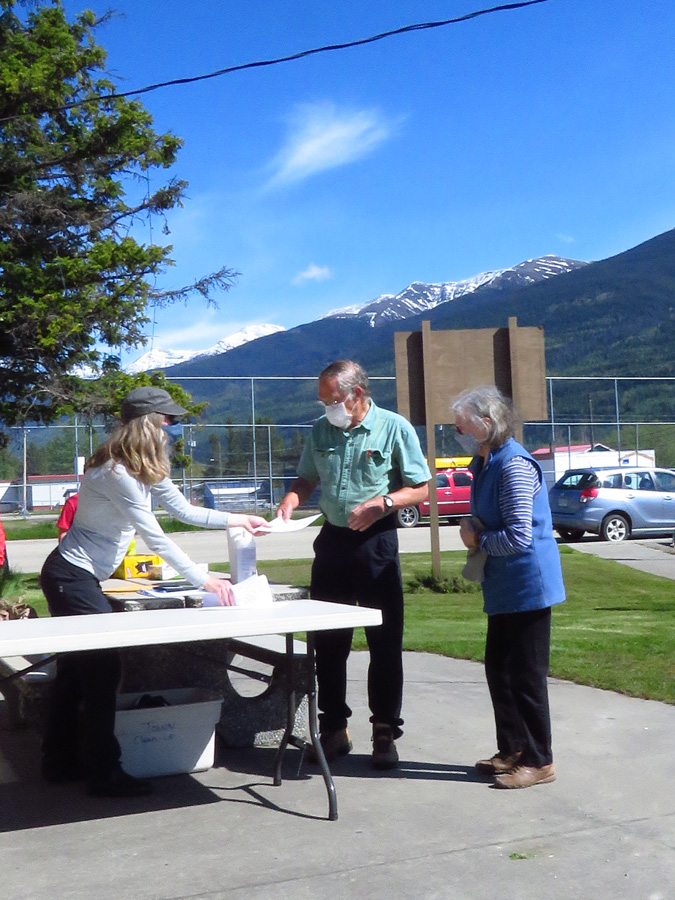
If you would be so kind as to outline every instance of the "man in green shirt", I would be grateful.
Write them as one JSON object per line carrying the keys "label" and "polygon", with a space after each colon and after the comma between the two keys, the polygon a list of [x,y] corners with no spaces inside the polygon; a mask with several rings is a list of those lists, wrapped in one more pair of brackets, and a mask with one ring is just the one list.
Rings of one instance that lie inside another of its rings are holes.
{"label": "man in green shirt", "polygon": [[[365,629],[370,653],[368,693],[373,729],[372,765],[379,769],[394,768],[398,762],[395,740],[402,734],[401,710],[403,681],[402,646],[403,624],[403,594],[394,511],[426,500],[430,473],[414,429],[401,415],[378,408],[371,398],[368,377],[362,367],[353,361],[343,360],[332,363],[318,377],[318,397],[326,413],[316,421],[304,448],[295,481],[276,512],[285,519],[321,485],[320,508],[326,520],[314,544],[315,555],[310,588],[312,598],[381,609],[383,625]],[[321,741],[327,760],[348,753],[353,747],[346,727],[351,711],[346,702],[347,660],[351,648],[352,630],[317,633],[315,640]]]}

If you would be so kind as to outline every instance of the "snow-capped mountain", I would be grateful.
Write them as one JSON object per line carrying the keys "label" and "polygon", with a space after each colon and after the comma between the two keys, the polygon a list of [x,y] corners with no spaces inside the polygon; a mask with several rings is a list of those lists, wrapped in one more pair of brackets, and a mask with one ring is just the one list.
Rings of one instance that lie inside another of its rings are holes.
{"label": "snow-capped mountain", "polygon": [[328,313],[321,318],[352,317],[366,318],[373,328],[391,321],[401,319],[427,311],[443,303],[452,301],[483,288],[500,290],[532,284],[581,267],[588,263],[561,258],[551,254],[540,258],[525,261],[510,268],[482,273],[471,278],[455,282],[432,284],[414,282],[397,295],[386,294],[364,304],[351,306]]}
{"label": "snow-capped mountain", "polygon": [[[435,284],[415,282],[396,295],[384,294],[370,301],[336,310],[319,317],[316,321],[324,321],[333,318],[365,320],[372,328],[426,312],[440,305],[479,291],[482,302],[493,292],[506,291],[543,281],[588,265],[588,263],[549,255],[520,263],[509,268],[485,272],[465,280]],[[285,330],[282,326],[268,324],[249,326],[231,335],[204,351],[151,349],[124,369],[130,374],[157,369],[163,369],[200,358],[223,354],[250,341]]]}
{"label": "snow-capped mountain", "polygon": [[125,371],[129,374],[134,374],[140,372],[166,368],[198,358],[222,354],[234,348],[259,338],[285,330],[282,326],[270,324],[248,326],[225,338],[206,350],[167,350],[156,348],[148,351],[136,360],[125,367]]}

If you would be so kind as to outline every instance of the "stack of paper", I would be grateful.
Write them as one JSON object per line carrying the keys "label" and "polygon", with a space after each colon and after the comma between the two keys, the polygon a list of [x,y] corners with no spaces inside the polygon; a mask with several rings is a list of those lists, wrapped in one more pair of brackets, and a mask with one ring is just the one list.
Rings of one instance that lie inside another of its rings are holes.
{"label": "stack of paper", "polygon": [[[235,606],[250,607],[269,607],[275,602],[267,577],[263,575],[256,575],[232,585]],[[212,593],[203,593],[202,598],[202,607],[220,606],[220,602],[217,595]]]}
{"label": "stack of paper", "polygon": [[264,607],[271,606],[274,602],[274,598],[266,576],[259,574],[232,585],[232,589],[236,606],[257,607]]}

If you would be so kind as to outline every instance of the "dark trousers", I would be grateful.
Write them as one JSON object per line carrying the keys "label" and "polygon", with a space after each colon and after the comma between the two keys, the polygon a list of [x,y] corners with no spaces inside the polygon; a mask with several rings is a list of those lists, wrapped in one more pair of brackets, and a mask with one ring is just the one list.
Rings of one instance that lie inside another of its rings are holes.
{"label": "dark trousers", "polygon": [[[88,775],[92,779],[104,778],[119,765],[121,750],[114,733],[117,689],[121,673],[120,656],[118,650],[93,650],[63,654],[57,659],[57,672],[51,696],[43,742],[43,755],[46,764],[55,769],[66,768],[77,759],[79,739],[79,710],[82,705]],[[55,550],[47,559],[41,573],[41,586],[53,616],[92,614],[112,611],[95,576],[69,563]]]}
{"label": "dark trousers", "polygon": [[[403,677],[402,647],[403,627],[403,592],[398,551],[398,535],[389,517],[362,533],[325,524],[314,542],[315,558],[313,565],[310,590],[312,598],[382,610],[383,625],[364,629],[370,654],[368,676],[368,698],[372,721],[392,725],[395,737],[400,736]],[[353,634],[352,628],[317,633],[315,637],[319,716],[321,731],[334,731],[345,727],[352,711],[346,703],[347,683],[347,660],[350,652]]]}
{"label": "dark trousers", "polygon": [[547,608],[533,611],[492,615],[488,619],[485,659],[485,670],[495,718],[498,751],[504,757],[521,750],[520,765],[538,767],[552,763],[551,732],[547,679],[550,651],[551,609]]}

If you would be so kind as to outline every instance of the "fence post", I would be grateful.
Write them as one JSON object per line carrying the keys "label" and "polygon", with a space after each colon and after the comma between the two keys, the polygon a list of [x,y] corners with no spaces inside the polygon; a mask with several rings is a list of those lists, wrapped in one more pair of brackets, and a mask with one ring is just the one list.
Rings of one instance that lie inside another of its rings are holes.
{"label": "fence post", "polygon": [[256,434],[255,411],[254,378],[251,376],[251,384],[252,438],[253,466],[254,496],[254,510],[257,515],[258,509],[257,484],[257,457]]}
{"label": "fence post", "polygon": [[615,403],[616,414],[617,428],[617,449],[620,461],[621,453],[620,421],[619,401],[618,392],[618,381],[615,377],[614,381]]}

